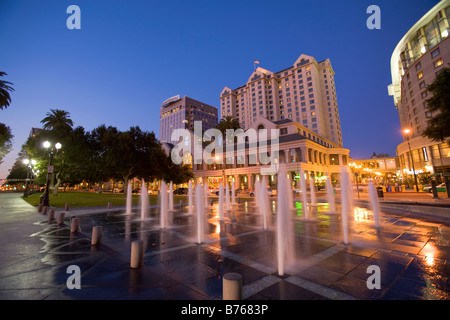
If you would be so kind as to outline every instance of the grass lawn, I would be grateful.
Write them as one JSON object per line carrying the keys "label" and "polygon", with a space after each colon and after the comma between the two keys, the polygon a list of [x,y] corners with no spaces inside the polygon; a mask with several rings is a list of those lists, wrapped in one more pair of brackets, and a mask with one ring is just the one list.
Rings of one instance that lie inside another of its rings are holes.
{"label": "grass lawn", "polygon": [[[107,206],[109,201],[113,205],[121,205],[125,206],[126,202],[126,194],[110,193],[102,193],[80,192],[60,192],[55,196],[49,194],[50,205],[54,207],[63,208],[67,202],[70,207],[82,207]],[[37,206],[39,205],[40,198],[44,193],[36,193],[23,199],[32,205]],[[132,201],[133,205],[138,205],[139,201],[140,195],[132,195]],[[157,195],[149,195],[150,204],[157,204]],[[174,197],[174,203],[176,197]]]}
{"label": "grass lawn", "polygon": [[[63,208],[67,202],[70,207],[106,207],[109,201],[113,205],[126,205],[126,195],[119,193],[106,193],[84,192],[60,192],[55,196],[49,195],[50,204],[52,207]],[[21,197],[26,201],[32,205],[39,206],[40,198],[44,193],[37,193],[26,197]],[[188,202],[187,195],[174,195],[174,204],[178,204],[180,200],[186,203]],[[149,200],[150,204],[157,204],[158,200],[158,195],[149,195]],[[132,195],[132,201],[133,205],[139,205],[140,195]],[[214,202],[218,201],[218,197],[211,197],[209,201],[212,199]],[[241,199],[253,199],[249,198],[241,197]]]}

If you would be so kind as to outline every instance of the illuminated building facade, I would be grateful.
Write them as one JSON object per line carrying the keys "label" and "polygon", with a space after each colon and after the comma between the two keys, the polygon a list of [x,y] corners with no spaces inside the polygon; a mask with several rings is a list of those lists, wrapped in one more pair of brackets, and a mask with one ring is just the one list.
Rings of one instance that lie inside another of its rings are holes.
{"label": "illuminated building facade", "polygon": [[239,120],[241,127],[245,129],[249,128],[258,117],[262,116],[272,121],[289,120],[296,122],[342,147],[342,138],[339,114],[334,79],[334,73],[329,59],[317,62],[313,57],[301,54],[292,66],[277,72],[273,72],[259,67],[254,70],[245,85],[232,89],[225,87],[220,94],[221,119],[228,115]]}
{"label": "illuminated building facade", "polygon": [[433,174],[437,173],[450,172],[450,148],[448,143],[440,143],[434,142],[421,135],[434,115],[428,108],[426,100],[430,98],[431,93],[426,90],[427,86],[431,84],[442,69],[450,64],[450,45],[449,34],[450,0],[443,0],[428,12],[408,31],[395,48],[391,58],[391,67],[392,83],[388,88],[389,94],[394,97],[394,102],[398,111],[403,138],[403,142],[397,146],[397,153],[402,171],[406,175],[425,173]]}
{"label": "illuminated building facade", "polygon": [[171,135],[174,129],[193,129],[194,121],[202,121],[203,130],[206,130],[210,128],[215,128],[218,123],[218,112],[217,108],[191,98],[185,96],[181,98],[178,95],[165,100],[162,104],[160,111],[160,118],[159,141],[162,142],[171,142]]}

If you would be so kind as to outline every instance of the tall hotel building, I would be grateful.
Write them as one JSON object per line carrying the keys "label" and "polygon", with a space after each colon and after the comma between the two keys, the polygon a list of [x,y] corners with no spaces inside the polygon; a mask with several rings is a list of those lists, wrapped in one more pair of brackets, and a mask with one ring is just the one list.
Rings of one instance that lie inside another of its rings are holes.
{"label": "tall hotel building", "polygon": [[417,173],[428,172],[432,174],[450,171],[450,149],[448,143],[442,143],[434,142],[421,135],[427,127],[428,123],[435,114],[429,111],[426,100],[430,98],[431,93],[427,91],[427,85],[431,84],[442,69],[449,66],[450,60],[450,45],[449,34],[450,0],[445,0],[438,3],[417,22],[404,36],[395,48],[391,58],[391,67],[392,83],[388,88],[389,94],[394,97],[394,102],[398,111],[403,138],[403,142],[397,146],[397,151],[403,176],[412,178],[413,170]]}
{"label": "tall hotel building", "polygon": [[225,87],[220,94],[221,108],[221,118],[229,115],[239,120],[241,126],[244,130],[249,128],[258,117],[263,117],[271,121],[290,120],[300,124],[341,147],[343,146],[334,78],[334,73],[329,59],[317,62],[313,57],[301,54],[292,66],[277,72],[272,72],[259,67],[253,72],[245,85],[232,89]]}
{"label": "tall hotel building", "polygon": [[160,111],[160,119],[159,142],[171,142],[171,135],[174,129],[189,129],[193,130],[194,121],[202,121],[202,129],[204,130],[215,127],[218,123],[218,112],[217,108],[185,96],[182,98],[178,95],[165,100],[162,104]]}

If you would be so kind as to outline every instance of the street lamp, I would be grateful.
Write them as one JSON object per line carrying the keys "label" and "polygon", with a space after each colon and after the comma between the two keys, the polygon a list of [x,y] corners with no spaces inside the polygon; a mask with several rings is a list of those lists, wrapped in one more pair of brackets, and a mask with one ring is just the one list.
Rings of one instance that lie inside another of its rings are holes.
{"label": "street lamp", "polygon": [[43,145],[45,149],[49,150],[49,164],[47,172],[47,179],[46,188],[42,202],[43,206],[49,206],[49,191],[50,177],[50,173],[54,174],[53,173],[53,168],[52,163],[55,150],[56,148],[56,153],[61,149],[62,145],[58,142],[52,146],[52,144],[48,141],[44,141]]}
{"label": "street lamp", "polygon": [[35,159],[34,161],[32,158],[31,162],[29,159],[24,159],[23,162],[27,167],[30,170],[27,170],[27,175],[25,189],[24,193],[24,197],[27,197],[29,193],[28,190],[28,182],[29,180],[31,185],[31,180],[33,173],[32,174],[33,168],[33,166],[37,163]]}
{"label": "street lamp", "polygon": [[409,135],[411,131],[410,129],[404,129],[404,131],[403,131],[407,138],[409,150],[410,155],[410,159],[412,166],[414,176],[416,191],[418,191],[418,185],[416,173],[414,165],[414,160],[413,160],[411,148],[410,143]]}

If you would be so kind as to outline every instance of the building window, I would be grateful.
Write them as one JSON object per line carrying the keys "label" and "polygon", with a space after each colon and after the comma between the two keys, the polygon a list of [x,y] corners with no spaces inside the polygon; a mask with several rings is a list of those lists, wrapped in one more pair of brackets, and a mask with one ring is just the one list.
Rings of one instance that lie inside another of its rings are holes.
{"label": "building window", "polygon": [[423,81],[419,83],[419,86],[421,89],[425,87],[425,82]]}
{"label": "building window", "polygon": [[420,79],[423,77],[423,72],[422,71],[417,74],[417,78]]}
{"label": "building window", "polygon": [[440,54],[440,51],[438,47],[437,49],[431,52],[431,57],[434,58]]}
{"label": "building window", "polygon": [[443,63],[443,59],[441,58],[433,62],[434,67],[436,68],[442,65]]}

